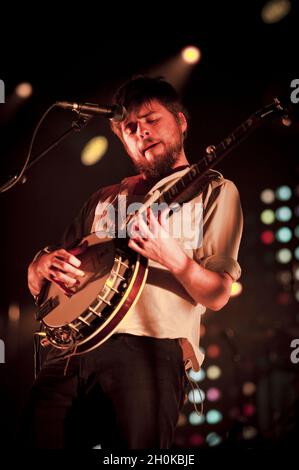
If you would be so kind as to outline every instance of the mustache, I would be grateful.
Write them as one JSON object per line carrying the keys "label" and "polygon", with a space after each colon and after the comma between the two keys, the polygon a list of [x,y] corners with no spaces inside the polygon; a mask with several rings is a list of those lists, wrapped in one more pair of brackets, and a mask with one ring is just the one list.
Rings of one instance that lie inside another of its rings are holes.
{"label": "mustache", "polygon": [[159,142],[154,140],[150,138],[148,140],[147,138],[139,148],[139,150],[144,156],[145,151],[152,146],[158,143]]}

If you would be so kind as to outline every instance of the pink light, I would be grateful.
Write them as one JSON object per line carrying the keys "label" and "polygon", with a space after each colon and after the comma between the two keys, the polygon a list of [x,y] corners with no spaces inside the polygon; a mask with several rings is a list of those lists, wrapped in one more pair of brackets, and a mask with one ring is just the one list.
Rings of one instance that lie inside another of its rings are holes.
{"label": "pink light", "polygon": [[220,398],[221,394],[220,390],[216,388],[210,388],[207,392],[207,399],[210,401],[216,401]]}

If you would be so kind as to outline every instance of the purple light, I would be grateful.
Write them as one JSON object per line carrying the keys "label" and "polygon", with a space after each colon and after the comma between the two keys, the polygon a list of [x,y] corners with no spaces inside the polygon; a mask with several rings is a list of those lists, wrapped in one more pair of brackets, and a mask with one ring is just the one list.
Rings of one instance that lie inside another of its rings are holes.
{"label": "purple light", "polygon": [[220,390],[216,388],[210,388],[207,392],[207,399],[210,401],[216,401],[220,398],[221,394]]}

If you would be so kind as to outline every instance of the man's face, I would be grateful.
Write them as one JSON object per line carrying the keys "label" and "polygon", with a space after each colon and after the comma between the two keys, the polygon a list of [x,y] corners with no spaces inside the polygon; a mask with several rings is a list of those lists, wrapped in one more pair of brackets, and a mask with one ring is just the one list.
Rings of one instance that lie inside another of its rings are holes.
{"label": "man's face", "polygon": [[121,124],[121,132],[125,147],[133,163],[139,172],[144,174],[148,177],[159,176],[164,174],[171,169],[183,154],[183,133],[187,127],[186,119],[182,113],[179,113],[177,120],[162,104],[155,100],[153,100],[148,103],[142,105],[137,109],[129,113],[127,117]]}

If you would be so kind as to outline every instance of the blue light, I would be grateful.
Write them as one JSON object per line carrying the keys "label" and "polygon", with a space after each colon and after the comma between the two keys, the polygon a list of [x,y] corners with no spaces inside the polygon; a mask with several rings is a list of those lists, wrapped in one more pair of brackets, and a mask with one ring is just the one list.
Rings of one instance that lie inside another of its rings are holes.
{"label": "blue light", "polygon": [[189,375],[194,381],[198,382],[203,381],[206,375],[205,371],[201,368],[198,372],[196,372],[193,370],[192,369],[189,373]]}
{"label": "blue light", "polygon": [[285,243],[289,242],[292,238],[292,231],[287,227],[282,227],[276,231],[276,239],[280,242]]}
{"label": "blue light", "polygon": [[282,206],[276,210],[276,216],[277,220],[284,222],[285,222],[289,221],[292,217],[292,212],[290,208],[286,206]]}
{"label": "blue light", "polygon": [[284,201],[286,201],[290,199],[292,195],[292,192],[290,187],[285,185],[281,186],[276,190],[276,195],[277,199]]}
{"label": "blue light", "polygon": [[203,415],[198,415],[198,413],[194,411],[190,413],[189,417],[189,421],[191,425],[199,425],[205,422],[205,416]]}
{"label": "blue light", "polygon": [[215,446],[219,445],[222,441],[222,438],[217,433],[213,432],[211,433],[209,433],[206,438],[206,443],[207,441],[208,445],[212,447]]}
{"label": "blue light", "polygon": [[215,409],[212,409],[208,411],[206,415],[206,419],[209,424],[215,424],[220,422],[223,418],[222,414],[219,411]]}

